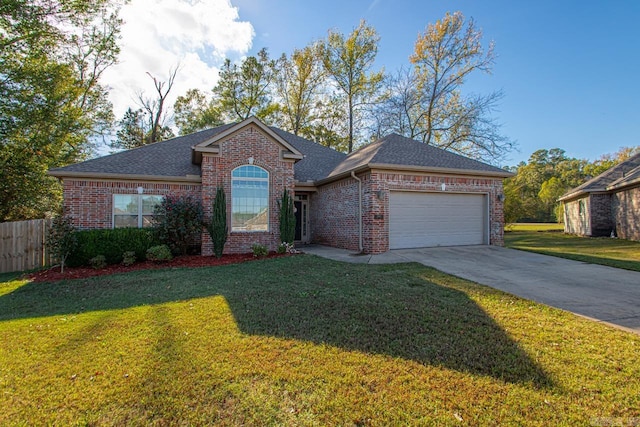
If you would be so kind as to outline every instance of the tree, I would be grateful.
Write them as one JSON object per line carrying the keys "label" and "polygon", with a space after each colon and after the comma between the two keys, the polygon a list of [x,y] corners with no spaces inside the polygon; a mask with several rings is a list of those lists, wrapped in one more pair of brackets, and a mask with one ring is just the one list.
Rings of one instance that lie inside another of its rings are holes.
{"label": "tree", "polygon": [[374,107],[374,119],[372,133],[373,137],[380,138],[390,133],[397,133],[412,139],[423,140],[425,131],[425,127],[421,123],[424,117],[424,107],[427,103],[425,92],[419,90],[418,78],[414,69],[402,67],[396,74],[386,76],[383,83],[384,91],[382,101]]}
{"label": "tree", "polygon": [[275,90],[280,104],[279,109],[283,116],[282,123],[282,128],[298,136],[304,128],[310,127],[317,114],[316,111],[322,86],[326,80],[326,75],[322,66],[320,45],[314,44],[300,50],[296,49],[289,60],[284,53],[277,63],[275,78]]}
{"label": "tree", "polygon": [[51,227],[48,231],[46,242],[48,249],[53,258],[59,261],[61,269],[61,273],[64,273],[64,268],[67,260],[78,244],[75,227],[73,225],[70,217],[63,215],[59,215],[53,219]]}
{"label": "tree", "polygon": [[173,134],[165,123],[166,119],[165,102],[173,86],[179,68],[177,65],[174,69],[169,71],[169,76],[167,81],[161,81],[147,72],[147,74],[153,81],[157,96],[156,98],[147,98],[141,92],[138,96],[139,101],[149,120],[149,134],[148,143],[152,143],[167,139],[167,135],[172,138]]}
{"label": "tree", "polygon": [[[500,126],[494,119],[492,115],[503,95],[500,91],[485,95],[462,96],[461,88],[468,76],[476,71],[490,73],[495,60],[493,42],[485,52],[481,43],[482,32],[476,28],[472,18],[466,22],[461,12],[446,15],[434,24],[429,24],[424,34],[419,35],[411,61],[416,67],[418,89],[424,94],[424,100],[412,107],[419,110],[411,114],[419,116],[423,142],[484,160],[499,160],[514,144],[500,133]],[[411,106],[403,104],[402,108]]]}
{"label": "tree", "polygon": [[117,9],[107,0],[90,1],[80,0],[72,2],[57,0],[39,2],[16,0],[0,3],[0,221],[27,219],[51,215],[58,210],[61,200],[61,189],[57,181],[46,174],[49,168],[62,166],[88,158],[93,152],[93,142],[111,126],[112,114],[106,91],[100,84],[101,74],[117,59],[120,21],[117,16]]}
{"label": "tree", "polygon": [[228,229],[226,211],[226,198],[223,187],[219,186],[216,191],[216,195],[213,202],[213,211],[211,219],[206,228],[212,240],[214,254],[217,258],[221,258],[223,254],[224,248],[228,235]]}
{"label": "tree", "polygon": [[345,99],[348,122],[348,152],[353,152],[354,142],[358,132],[355,127],[359,125],[360,116],[364,108],[373,104],[372,99],[379,88],[383,78],[383,72],[370,72],[375,60],[377,53],[379,38],[375,29],[362,20],[357,28],[347,37],[336,31],[329,31],[328,37],[323,46],[323,64],[326,70],[333,80]]}
{"label": "tree", "polygon": [[623,148],[616,153],[602,155],[592,163],[585,160],[568,157],[564,150],[558,148],[538,150],[531,154],[528,162],[521,162],[517,167],[509,168],[510,172],[516,172],[515,176],[504,181],[505,205],[504,209],[506,222],[515,222],[520,220],[544,222],[561,221],[563,217],[562,204],[557,201],[563,194],[624,160],[634,152],[635,148]]}
{"label": "tree", "polygon": [[189,89],[184,96],[179,96],[174,104],[174,121],[179,130],[179,135],[185,135],[212,127],[218,126],[223,124],[221,113],[212,100],[208,100],[206,96],[199,89]]}
{"label": "tree", "polygon": [[558,203],[558,199],[569,190],[568,189],[566,184],[562,182],[560,178],[554,176],[543,182],[538,193],[538,197],[542,203],[545,210],[545,214],[548,219],[554,219],[560,223],[563,219],[562,215],[558,215],[559,211],[555,208],[563,204]]}
{"label": "tree", "polygon": [[274,111],[274,106],[271,102],[270,87],[273,77],[275,62],[269,58],[267,50],[263,47],[256,56],[250,56],[243,60],[240,66],[233,64],[227,58],[220,72],[220,79],[213,90],[216,105],[224,119],[231,122],[244,120],[254,115],[264,121],[268,121],[270,116]]}
{"label": "tree", "polygon": [[119,129],[117,130],[116,137],[116,141],[111,144],[111,148],[126,149],[131,149],[145,145],[147,140],[147,133],[145,123],[145,119],[143,111],[140,109],[135,110],[128,108],[123,117],[117,124]]}
{"label": "tree", "polygon": [[119,128],[116,134],[116,139],[110,143],[110,147],[115,150],[130,149],[172,138],[174,135],[172,129],[166,123],[166,115],[165,103],[177,75],[178,67],[170,71],[167,82],[160,81],[149,73],[147,73],[153,81],[157,96],[156,98],[146,98],[142,92],[138,93],[138,101],[140,108],[134,110],[129,106],[122,119],[117,123]]}

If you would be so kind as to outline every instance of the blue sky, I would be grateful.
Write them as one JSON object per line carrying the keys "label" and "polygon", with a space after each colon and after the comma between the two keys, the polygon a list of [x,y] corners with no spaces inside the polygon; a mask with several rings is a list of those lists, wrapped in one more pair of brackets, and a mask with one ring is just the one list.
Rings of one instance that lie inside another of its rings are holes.
{"label": "blue sky", "polygon": [[640,1],[459,1],[433,0],[415,1],[399,0],[347,1],[327,0],[320,2],[285,0],[231,0],[232,5],[238,7],[240,21],[250,21],[255,32],[249,55],[264,47],[275,57],[306,45],[312,41],[325,37],[330,27],[347,34],[363,19],[376,28],[381,38],[376,65],[391,72],[408,63],[417,37],[428,24],[442,18],[447,11],[461,11],[467,18],[472,17],[483,31],[485,42],[494,41],[498,58],[492,75],[478,75],[466,83],[465,90],[482,93],[502,89],[506,95],[497,114],[506,135],[517,142],[519,151],[512,154],[505,164],[511,165],[527,159],[533,151],[543,148],[563,148],[570,156],[592,160],[603,154],[617,151],[620,147],[640,145],[638,126],[640,122],[640,32]]}
{"label": "blue sky", "polygon": [[494,40],[497,59],[492,75],[476,75],[465,84],[465,91],[480,93],[502,90],[505,96],[496,115],[506,135],[519,145],[503,165],[515,165],[540,148],[563,148],[569,156],[593,160],[602,154],[616,152],[620,147],[640,145],[637,127],[640,122],[640,32],[640,0],[577,1],[573,0],[421,0],[334,0],[312,1],[290,0],[132,0],[123,6],[121,14],[125,22],[122,32],[120,63],[105,72],[104,81],[109,88],[116,116],[120,118],[128,106],[135,106],[136,93],[154,93],[148,72],[165,81],[169,70],[180,63],[180,69],[169,102],[193,87],[209,92],[217,82],[219,69],[227,57],[235,61],[266,47],[273,59],[324,37],[331,28],[347,34],[363,19],[376,28],[381,38],[376,66],[390,72],[407,65],[418,35],[447,12],[461,11],[467,18],[473,17],[477,26],[483,30],[485,43]]}

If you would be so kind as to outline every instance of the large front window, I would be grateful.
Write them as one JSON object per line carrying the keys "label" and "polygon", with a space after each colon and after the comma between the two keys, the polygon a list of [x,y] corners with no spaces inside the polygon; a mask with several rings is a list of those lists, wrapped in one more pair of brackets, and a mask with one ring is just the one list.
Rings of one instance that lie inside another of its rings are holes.
{"label": "large front window", "polygon": [[132,227],[149,227],[153,225],[153,214],[155,206],[162,202],[162,196],[150,195],[133,195],[117,194],[113,196],[113,228]]}
{"label": "large front window", "polygon": [[268,231],[269,209],[268,210],[269,190],[269,176],[267,171],[257,166],[249,165],[245,165],[234,169],[232,173],[232,231]]}

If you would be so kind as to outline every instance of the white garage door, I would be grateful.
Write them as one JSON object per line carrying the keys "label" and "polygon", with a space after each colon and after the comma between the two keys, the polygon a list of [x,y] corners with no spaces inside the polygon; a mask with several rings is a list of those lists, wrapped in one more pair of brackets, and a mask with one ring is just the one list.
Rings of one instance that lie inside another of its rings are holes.
{"label": "white garage door", "polygon": [[390,192],[389,219],[389,241],[391,249],[443,246],[478,245],[487,243],[487,213],[486,196],[481,194],[430,193],[408,192]]}

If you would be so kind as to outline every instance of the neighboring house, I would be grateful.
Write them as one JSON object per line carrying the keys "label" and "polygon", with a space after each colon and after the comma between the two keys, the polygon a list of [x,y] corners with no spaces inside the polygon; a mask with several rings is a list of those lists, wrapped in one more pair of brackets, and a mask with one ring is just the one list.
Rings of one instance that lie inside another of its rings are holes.
{"label": "neighboring house", "polygon": [[[250,252],[252,243],[260,243],[274,251],[280,242],[278,202],[286,188],[293,193],[296,216],[296,242],[312,242],[368,253],[381,253],[390,249],[435,246],[503,244],[503,179],[512,175],[504,170],[394,134],[347,155],[262,123],[255,117],[242,122],[223,126],[56,169],[48,172],[63,181],[65,208],[80,229],[151,225],[153,208],[165,194],[191,195],[202,201],[207,217],[211,214],[216,188],[222,186],[227,196],[229,232],[225,253]],[[202,253],[207,256],[213,251],[209,236],[202,233]]]}
{"label": "neighboring house", "polygon": [[613,234],[623,239],[640,240],[640,153],[571,190],[559,199],[564,205],[564,214],[565,232],[585,236],[609,236]]}

